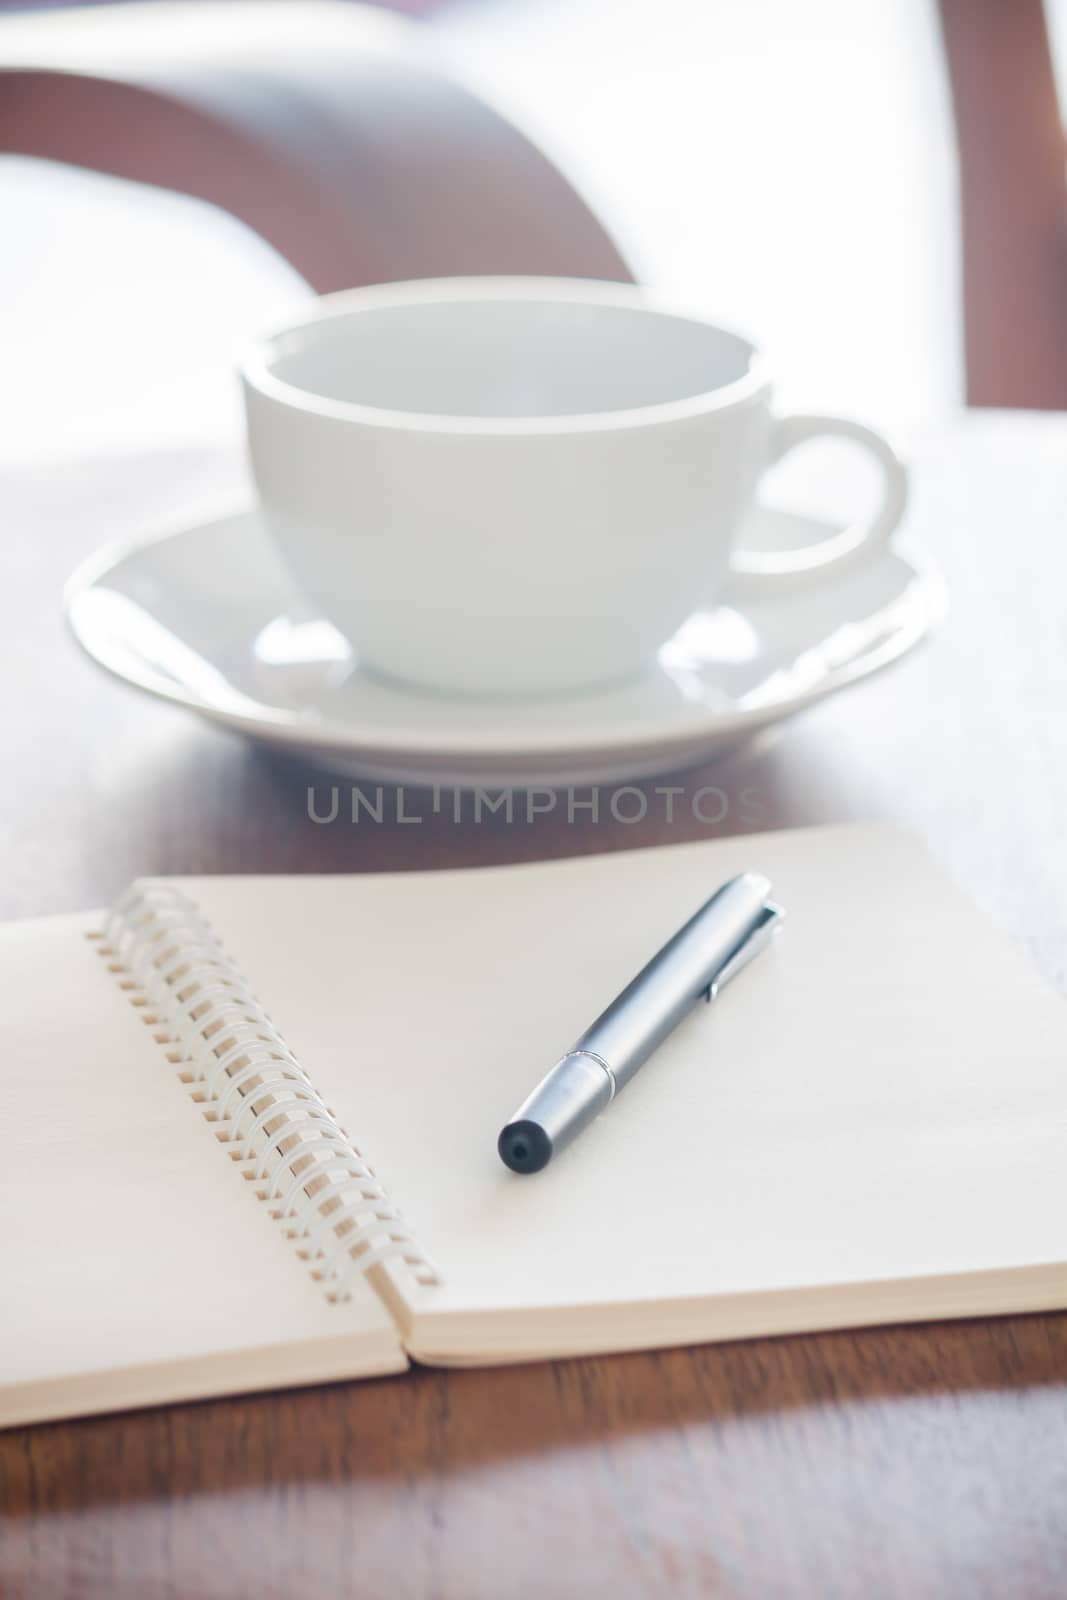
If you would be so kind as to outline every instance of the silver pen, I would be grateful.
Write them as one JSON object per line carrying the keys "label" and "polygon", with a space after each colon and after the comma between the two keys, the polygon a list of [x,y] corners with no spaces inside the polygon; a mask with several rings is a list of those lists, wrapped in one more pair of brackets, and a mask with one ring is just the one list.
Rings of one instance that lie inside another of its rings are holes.
{"label": "silver pen", "polygon": [[770,882],[760,874],[746,873],[725,883],[671,938],[584,1033],[517,1110],[498,1136],[499,1157],[512,1171],[525,1174],[541,1170],[604,1109],[698,1001],[709,1000],[767,944],[785,912],[769,901]]}

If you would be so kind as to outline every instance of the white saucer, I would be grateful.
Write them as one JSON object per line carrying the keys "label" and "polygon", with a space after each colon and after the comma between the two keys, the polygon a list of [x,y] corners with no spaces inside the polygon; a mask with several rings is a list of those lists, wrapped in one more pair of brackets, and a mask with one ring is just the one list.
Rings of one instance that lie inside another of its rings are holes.
{"label": "white saucer", "polygon": [[[658,666],[642,679],[607,690],[541,700],[467,700],[404,688],[361,670],[347,642],[297,595],[254,509],[152,537],[109,545],[76,571],[66,591],[66,613],[75,636],[91,658],[122,679],[227,727],[337,773],[399,783],[470,787],[557,786],[611,782],[694,765],[724,746],[880,669],[912,649],[944,611],[944,588],[934,570],[888,550],[871,555],[814,584],[798,584],[776,603],[740,601],[694,615],[661,653]],[[765,508],[754,513],[747,537],[760,549],[810,543],[828,533],[824,523]]]}

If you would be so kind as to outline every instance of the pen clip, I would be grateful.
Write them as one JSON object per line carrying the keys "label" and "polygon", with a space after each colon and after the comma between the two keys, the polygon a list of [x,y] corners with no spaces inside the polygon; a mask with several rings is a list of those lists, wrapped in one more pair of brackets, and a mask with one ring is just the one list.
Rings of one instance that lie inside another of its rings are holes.
{"label": "pen clip", "polygon": [[766,947],[785,915],[784,909],[769,901],[764,907],[752,930],[719,970],[713,980],[701,993],[708,1003],[715,999],[722,987],[746,966]]}

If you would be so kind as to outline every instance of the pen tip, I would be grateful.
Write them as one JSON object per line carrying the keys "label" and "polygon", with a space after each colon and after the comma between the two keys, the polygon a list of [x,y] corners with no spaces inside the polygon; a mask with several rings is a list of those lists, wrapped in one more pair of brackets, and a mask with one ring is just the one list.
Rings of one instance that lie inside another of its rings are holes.
{"label": "pen tip", "polygon": [[552,1154],[552,1144],[547,1132],[537,1123],[525,1120],[510,1123],[501,1131],[498,1141],[498,1152],[505,1165],[515,1173],[528,1174],[542,1170],[548,1163]]}

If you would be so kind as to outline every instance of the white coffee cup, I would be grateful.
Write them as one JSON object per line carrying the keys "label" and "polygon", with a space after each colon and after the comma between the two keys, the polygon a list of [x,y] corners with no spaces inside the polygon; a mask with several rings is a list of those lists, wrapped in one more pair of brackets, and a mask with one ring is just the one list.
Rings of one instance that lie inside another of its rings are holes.
{"label": "white coffee cup", "polygon": [[[309,314],[259,344],[242,368],[251,460],[265,518],[297,586],[348,637],[365,666],[400,680],[453,693],[540,694],[591,687],[639,674],[693,611],[714,603],[728,582],[757,597],[796,583],[819,583],[839,563],[888,540],[905,506],[906,474],[887,442],[868,428],[836,417],[771,414],[769,376],[752,344],[703,320],[662,308],[638,288],[582,280],[486,277],[382,285],[324,297]],[[789,553],[736,551],[736,535],[765,469],[799,442],[827,433],[860,442],[877,458],[885,476],[881,507],[873,516],[811,547]]]}

